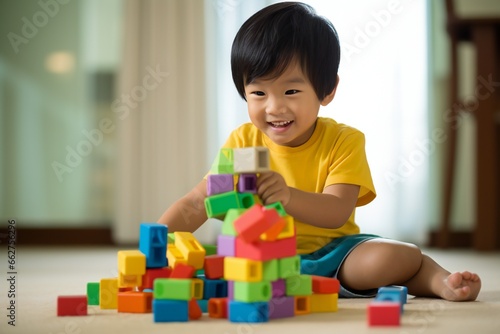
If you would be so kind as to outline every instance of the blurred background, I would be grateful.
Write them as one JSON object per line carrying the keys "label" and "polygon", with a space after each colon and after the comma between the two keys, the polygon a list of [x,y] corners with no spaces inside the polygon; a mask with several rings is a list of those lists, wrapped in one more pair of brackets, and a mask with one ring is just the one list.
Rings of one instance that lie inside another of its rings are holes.
{"label": "blurred background", "polygon": [[[197,184],[209,168],[213,158],[231,130],[248,120],[245,103],[239,97],[232,82],[229,63],[231,43],[240,25],[256,11],[276,1],[266,0],[30,0],[0,0],[0,219],[3,229],[9,219],[15,219],[20,244],[124,244],[137,242],[139,222],[155,222],[167,207]],[[368,156],[378,196],[373,203],[357,209],[357,220],[363,231],[424,245],[436,246],[443,218],[444,161],[449,140],[447,130],[451,123],[458,134],[450,226],[458,242],[447,245],[470,247],[476,223],[476,126],[471,112],[452,117],[448,101],[450,82],[450,39],[446,29],[447,12],[444,0],[334,0],[303,0],[335,24],[341,43],[340,85],[333,103],[319,113],[353,126],[366,134]],[[476,56],[474,46],[464,42],[460,47],[460,95],[478,99],[476,85]],[[456,16],[496,18],[500,17],[500,2],[496,0],[455,0]],[[197,234],[206,242],[213,241],[218,229],[209,226]],[[500,225],[498,211],[493,221]],[[500,235],[498,228],[488,232]],[[497,150],[492,161],[499,161]]]}

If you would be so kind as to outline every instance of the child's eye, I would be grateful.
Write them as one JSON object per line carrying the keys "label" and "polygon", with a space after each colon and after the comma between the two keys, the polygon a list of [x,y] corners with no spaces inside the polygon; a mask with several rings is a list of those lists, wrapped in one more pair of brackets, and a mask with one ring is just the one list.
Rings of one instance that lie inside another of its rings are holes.
{"label": "child's eye", "polygon": [[300,90],[291,89],[293,90],[288,90],[284,93],[287,95],[293,95],[298,93],[299,91]]}
{"label": "child's eye", "polygon": [[260,91],[255,91],[250,94],[253,94],[259,96],[264,96],[265,94],[264,92]]}

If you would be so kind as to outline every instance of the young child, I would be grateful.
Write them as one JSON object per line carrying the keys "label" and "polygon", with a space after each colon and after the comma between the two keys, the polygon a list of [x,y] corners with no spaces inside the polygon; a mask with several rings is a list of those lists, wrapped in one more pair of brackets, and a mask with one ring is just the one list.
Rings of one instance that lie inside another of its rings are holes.
{"label": "young child", "polygon": [[[312,7],[301,3],[285,2],[266,7],[249,18],[238,31],[232,47],[231,63],[233,79],[240,96],[246,100],[251,123],[242,125],[231,133],[224,146],[233,148],[263,146],[269,148],[271,172],[260,173],[257,184],[258,193],[265,205],[280,201],[287,213],[294,218],[297,234],[297,250],[301,257],[301,273],[338,277],[341,284],[341,297],[373,297],[380,286],[405,285],[412,296],[437,297],[452,301],[475,300],[480,290],[481,282],[477,274],[466,271],[450,274],[414,245],[387,239],[374,235],[361,234],[355,222],[355,208],[370,203],[376,196],[364,148],[364,135],[356,129],[327,118],[318,117],[319,108],[333,101],[339,80],[337,73],[340,57],[340,48],[337,33],[329,21],[317,15]],[[206,194],[206,180],[202,180],[194,189],[167,209],[158,222],[169,226],[169,231],[194,231],[207,220],[204,204]]]}

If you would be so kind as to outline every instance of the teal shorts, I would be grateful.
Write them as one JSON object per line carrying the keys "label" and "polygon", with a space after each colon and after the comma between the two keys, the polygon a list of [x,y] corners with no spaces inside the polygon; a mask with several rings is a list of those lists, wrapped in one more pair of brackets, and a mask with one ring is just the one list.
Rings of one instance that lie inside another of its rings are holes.
{"label": "teal shorts", "polygon": [[[335,239],[325,246],[313,253],[301,255],[301,273],[304,274],[332,277],[336,278],[339,270],[342,264],[351,251],[363,242],[380,237],[376,235],[368,234],[356,234],[354,235],[344,236]],[[365,298],[374,297],[378,290],[360,291],[351,291],[343,287],[341,282],[339,297],[350,298]]]}

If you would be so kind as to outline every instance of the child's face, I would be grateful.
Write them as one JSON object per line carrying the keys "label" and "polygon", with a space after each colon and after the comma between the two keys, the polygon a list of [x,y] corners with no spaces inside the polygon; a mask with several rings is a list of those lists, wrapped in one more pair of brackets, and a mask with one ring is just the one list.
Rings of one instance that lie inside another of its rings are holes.
{"label": "child's face", "polygon": [[265,77],[259,78],[245,86],[245,91],[250,119],[254,125],[267,135],[274,142],[280,145],[294,147],[304,144],[311,136],[314,131],[320,105],[325,105],[323,101],[319,101],[313,87],[297,62],[292,62],[279,77],[271,79]]}

